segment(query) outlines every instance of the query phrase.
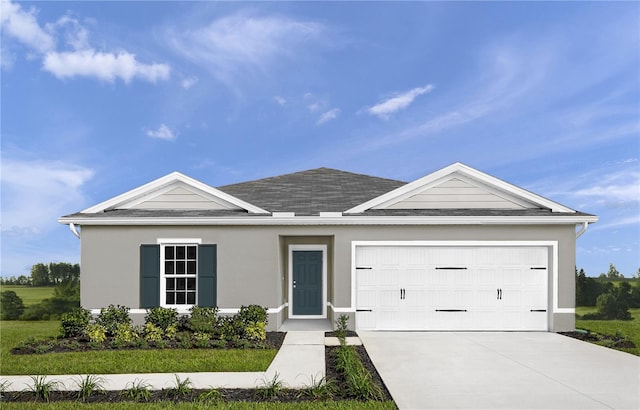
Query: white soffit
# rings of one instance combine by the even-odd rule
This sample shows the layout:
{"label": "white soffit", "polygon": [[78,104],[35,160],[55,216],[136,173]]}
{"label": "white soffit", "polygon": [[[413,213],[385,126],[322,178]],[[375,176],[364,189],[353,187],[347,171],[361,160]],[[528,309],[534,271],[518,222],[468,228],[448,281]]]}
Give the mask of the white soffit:
{"label": "white soffit", "polygon": [[[509,204],[513,204],[512,209],[535,208],[546,208],[556,212],[564,212],[575,213],[576,211],[572,209],[506,182],[460,163],[455,163],[449,166],[380,196],[348,210],[344,213],[361,213],[369,209],[397,209],[403,207],[402,202],[428,193],[430,189],[440,186],[454,180],[460,181],[468,186],[472,186],[486,193],[485,198],[489,198],[499,209],[508,209]],[[445,208],[453,208],[455,204],[449,203]],[[468,204],[458,208],[469,208]]]}
{"label": "white soffit", "polygon": [[[250,213],[269,213],[256,206],[246,202],[178,172],[174,172],[170,174],[86,209],[80,213],[97,213],[113,209],[157,209],[153,207],[165,209],[244,209]],[[188,204],[181,204],[181,200],[186,200]],[[171,207],[172,200],[176,206]]]}

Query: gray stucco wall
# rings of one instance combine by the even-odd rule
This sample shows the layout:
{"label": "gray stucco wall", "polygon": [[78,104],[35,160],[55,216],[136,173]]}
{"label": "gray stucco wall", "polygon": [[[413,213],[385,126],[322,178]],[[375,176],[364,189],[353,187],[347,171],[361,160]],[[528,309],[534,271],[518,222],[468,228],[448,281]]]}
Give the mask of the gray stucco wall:
{"label": "gray stucco wall", "polygon": [[[472,240],[477,241],[558,241],[558,307],[573,308],[575,304],[575,225],[517,226],[460,225],[454,226],[261,226],[257,227],[235,226],[199,226],[183,227],[161,226],[83,226],[81,236],[81,302],[84,308],[98,309],[115,303],[133,308],[139,308],[139,248],[141,244],[155,244],[158,238],[200,238],[203,244],[218,244],[218,307],[223,308],[238,308],[242,305],[257,304],[271,308],[279,308],[287,299],[287,245],[293,243],[308,243],[316,240],[303,237],[315,237],[319,243],[328,245],[328,301],[338,308],[349,308],[351,304],[351,254],[353,241],[386,241],[417,240],[446,241]],[[573,314],[556,314],[550,318],[554,331],[571,330],[574,325]],[[286,309],[279,314],[271,315],[276,327],[286,318]],[[554,284],[550,280],[549,299],[552,306]]]}

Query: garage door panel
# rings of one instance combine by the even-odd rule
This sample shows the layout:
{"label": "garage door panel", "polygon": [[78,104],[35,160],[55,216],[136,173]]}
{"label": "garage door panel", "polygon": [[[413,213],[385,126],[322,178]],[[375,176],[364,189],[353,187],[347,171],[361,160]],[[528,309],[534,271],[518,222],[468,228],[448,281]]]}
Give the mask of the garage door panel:
{"label": "garage door panel", "polygon": [[367,271],[357,269],[356,280],[357,309],[371,309],[373,312],[357,313],[357,328],[385,330],[547,330],[548,316],[546,312],[548,300],[547,294],[548,290],[547,247],[437,247],[403,246],[385,247],[365,246],[356,248],[356,265],[367,267],[369,275],[362,273]]}

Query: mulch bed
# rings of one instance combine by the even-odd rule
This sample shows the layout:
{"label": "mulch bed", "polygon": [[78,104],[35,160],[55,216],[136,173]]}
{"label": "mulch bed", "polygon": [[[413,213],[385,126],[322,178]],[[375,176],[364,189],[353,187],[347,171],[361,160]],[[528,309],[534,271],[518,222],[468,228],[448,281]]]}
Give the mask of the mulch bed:
{"label": "mulch bed", "polygon": [[[278,392],[277,397],[267,398],[260,394],[259,389],[217,389],[221,396],[221,402],[243,401],[252,402],[300,402],[314,401],[314,399],[304,395],[302,390],[284,388]],[[325,347],[326,378],[334,383],[339,388],[331,400],[348,400],[353,398],[347,396],[341,391],[340,386],[344,384],[344,379],[335,366],[336,362],[333,351],[339,347]],[[209,391],[196,389],[186,394],[178,396],[173,396],[171,391],[167,389],[158,391],[152,391],[148,402],[159,402],[163,401],[180,402],[193,402],[198,401],[200,395]],[[390,394],[363,346],[355,346],[356,350],[360,356],[363,364],[370,373],[374,382],[380,386],[384,396],[384,401],[392,401]],[[120,391],[108,391],[103,394],[93,394],[85,400],[90,403],[135,401],[123,396]],[[0,402],[33,402],[35,397],[33,392],[5,392],[0,398]],[[53,391],[48,401],[78,401],[77,392]],[[281,332],[267,332],[267,344],[279,349],[287,333]],[[356,332],[348,331],[347,337],[357,336]],[[335,336],[333,332],[327,332],[325,336]],[[29,354],[24,351],[19,354]]]}
{"label": "mulch bed", "polygon": [[559,332],[560,334],[580,340],[602,345],[613,348],[635,348],[636,346],[632,341],[627,339],[622,336],[607,335],[588,332],[578,332],[575,331],[571,332]]}

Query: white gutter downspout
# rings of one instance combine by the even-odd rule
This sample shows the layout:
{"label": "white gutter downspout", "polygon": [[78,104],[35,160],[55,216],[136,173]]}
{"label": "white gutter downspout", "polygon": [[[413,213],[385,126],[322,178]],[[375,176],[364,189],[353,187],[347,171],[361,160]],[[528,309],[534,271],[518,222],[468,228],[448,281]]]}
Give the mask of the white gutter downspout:
{"label": "white gutter downspout", "polygon": [[76,228],[76,227],[74,223],[70,223],[69,226],[70,231],[79,239],[80,239],[80,234]]}
{"label": "white gutter downspout", "polygon": [[576,239],[580,237],[581,235],[585,233],[588,227],[588,221],[587,223],[586,221],[582,223],[582,228],[577,232],[576,233]]}

